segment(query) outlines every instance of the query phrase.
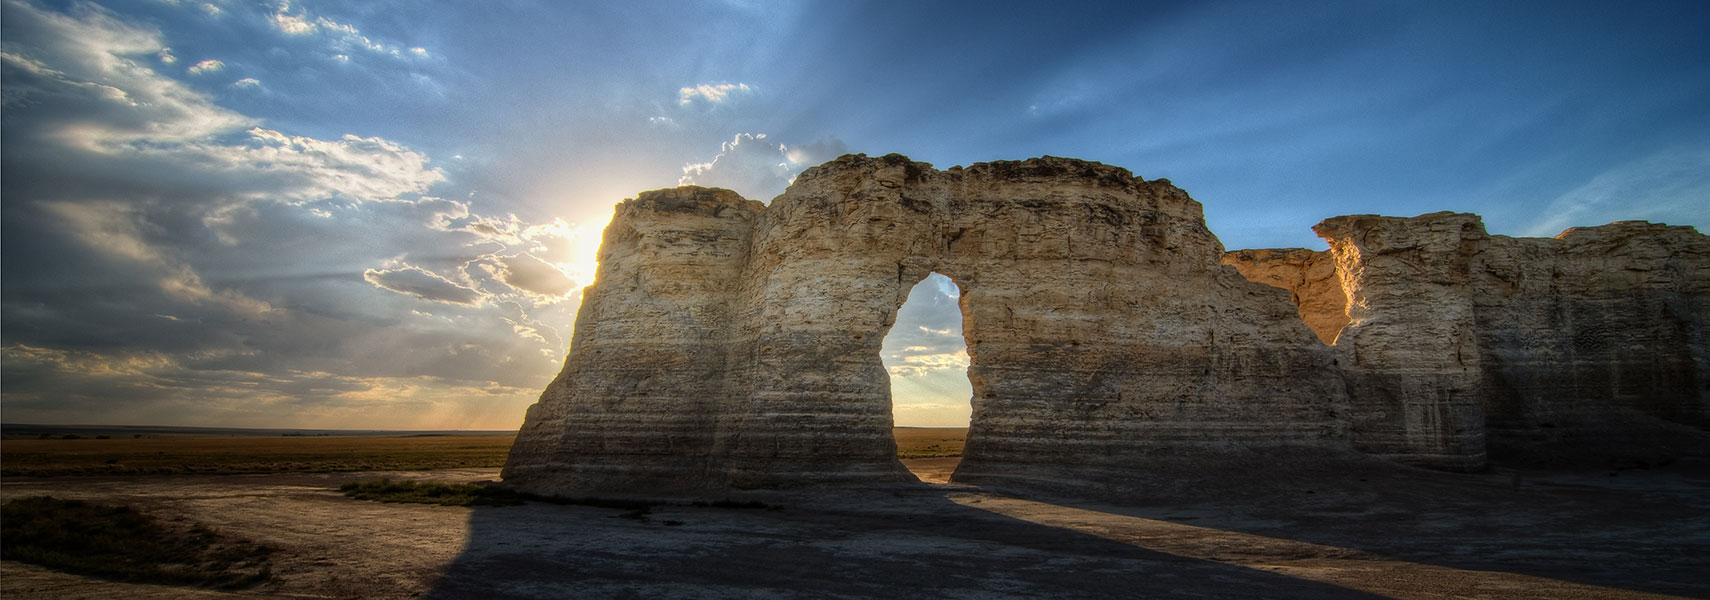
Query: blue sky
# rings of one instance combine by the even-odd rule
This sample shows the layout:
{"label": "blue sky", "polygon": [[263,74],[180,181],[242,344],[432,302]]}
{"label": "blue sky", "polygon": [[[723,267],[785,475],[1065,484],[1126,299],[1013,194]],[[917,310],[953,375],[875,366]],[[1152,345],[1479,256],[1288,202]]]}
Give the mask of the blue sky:
{"label": "blue sky", "polygon": [[[511,428],[560,366],[597,240],[616,200],[683,183],[725,186],[762,201],[780,192],[797,171],[845,152],[900,153],[941,166],[1051,154],[1096,160],[1175,182],[1204,204],[1209,225],[1229,248],[1322,246],[1309,227],[1330,215],[1476,211],[1494,234],[1551,235],[1566,227],[1637,218],[1703,228],[1710,219],[1710,7],[1705,2],[1186,2],[1124,3],[886,2],[340,2],[134,1],[102,3],[7,0],[1,5],[0,277],[0,408],[6,421],[363,428]],[[952,284],[932,280],[917,289],[884,356],[897,379],[901,424],[954,424],[967,415]]]}

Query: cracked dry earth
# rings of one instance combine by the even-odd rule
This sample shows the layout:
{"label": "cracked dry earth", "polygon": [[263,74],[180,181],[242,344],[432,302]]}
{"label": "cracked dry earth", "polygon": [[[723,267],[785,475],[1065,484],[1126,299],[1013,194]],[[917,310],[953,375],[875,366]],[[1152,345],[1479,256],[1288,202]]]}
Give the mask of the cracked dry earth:
{"label": "cracked dry earth", "polygon": [[[306,598],[662,598],[923,597],[956,598],[1123,597],[1248,598],[1617,598],[1710,597],[1710,462],[1684,461],[1665,467],[1620,471],[1497,471],[1463,476],[1369,463],[1333,474],[1248,473],[1241,477],[1172,478],[1114,504],[937,483],[756,496],[770,509],[660,506],[640,520],[615,509],[547,504],[472,509],[349,500],[335,491],[341,482],[382,476],[447,481],[495,479],[493,469],[379,473],[6,479],[0,487],[4,499],[40,494],[133,505],[164,517],[188,519],[280,548],[274,557],[275,583],[237,592],[114,583],[63,574],[5,560],[0,592],[5,598],[223,598],[251,596]],[[929,481],[943,478],[954,460],[910,464]]]}

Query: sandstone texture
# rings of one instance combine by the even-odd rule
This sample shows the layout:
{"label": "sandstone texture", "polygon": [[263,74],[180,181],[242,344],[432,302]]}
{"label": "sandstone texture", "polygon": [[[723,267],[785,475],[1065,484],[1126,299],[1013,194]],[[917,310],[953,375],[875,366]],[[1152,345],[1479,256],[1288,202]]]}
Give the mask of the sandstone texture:
{"label": "sandstone texture", "polygon": [[1224,248],[1205,227],[1200,205],[1167,181],[1145,181],[1118,167],[1052,157],[939,170],[897,155],[874,158],[854,154],[806,171],[767,208],[720,189],[682,188],[646,193],[621,205],[606,234],[596,284],[587,289],[566,367],[531,411],[503,476],[509,484],[540,493],[646,492],[912,479],[894,458],[889,380],[879,359],[879,346],[912,286],[935,270],[959,284],[973,391],[973,424],[957,479],[1095,477],[1171,456],[1346,449],[1347,401],[1331,350],[1316,340],[1282,290],[1250,282],[1220,264]]}
{"label": "sandstone texture", "polygon": [[1331,248],[1226,251],[1205,226],[1200,204],[1166,180],[1147,181],[1115,166],[1051,157],[939,169],[903,157],[850,155],[805,171],[769,207],[721,189],[686,187],[648,192],[621,204],[605,233],[596,283],[585,290],[566,367],[531,409],[503,473],[507,485],[544,495],[661,494],[914,480],[895,458],[889,380],[879,358],[880,346],[913,284],[938,271],[958,284],[973,395],[971,432],[952,481],[1066,484],[1134,481],[1132,473],[1358,457],[1359,451],[1415,465],[1454,470],[1481,470],[1490,454],[1552,446],[1600,455],[1710,454],[1710,355],[1710,239],[1689,228],[1630,222],[1567,231],[1553,240],[1489,236],[1476,214],[1438,213],[1411,218],[1358,215],[1328,219],[1314,229]]}
{"label": "sandstone texture", "polygon": [[1253,249],[1229,251],[1222,257],[1222,264],[1234,267],[1247,279],[1289,291],[1302,319],[1318,336],[1324,344],[1334,344],[1343,327],[1348,324],[1347,305],[1349,303],[1331,253],[1300,248],[1282,249]]}

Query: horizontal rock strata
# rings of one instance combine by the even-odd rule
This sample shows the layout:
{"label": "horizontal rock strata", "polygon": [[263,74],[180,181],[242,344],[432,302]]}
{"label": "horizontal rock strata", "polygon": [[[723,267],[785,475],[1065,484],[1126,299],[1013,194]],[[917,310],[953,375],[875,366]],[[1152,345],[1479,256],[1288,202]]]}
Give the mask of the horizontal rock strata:
{"label": "horizontal rock strata", "polygon": [[[1337,312],[1353,325],[1336,342],[1350,387],[1353,438],[1360,449],[1439,467],[1478,468],[1480,452],[1641,458],[1710,453],[1710,361],[1706,357],[1707,300],[1710,296],[1710,239],[1692,229],[1636,221],[1570,229],[1553,238],[1517,238],[1487,235],[1477,215],[1438,213],[1412,218],[1352,216],[1327,219],[1316,230],[1332,244],[1329,253],[1298,249],[1235,251],[1223,258],[1250,279],[1289,290],[1303,318],[1324,337]],[[1326,263],[1340,284],[1331,293],[1323,282]]]}
{"label": "horizontal rock strata", "polygon": [[768,207],[721,189],[686,187],[648,192],[621,204],[605,233],[596,283],[585,290],[566,366],[531,409],[502,476],[510,486],[544,495],[667,494],[831,484],[914,481],[895,458],[889,381],[878,353],[911,287],[934,271],[958,284],[973,394],[971,430],[954,481],[1065,484],[1136,483],[1149,473],[1349,458],[1359,451],[1417,465],[1454,470],[1483,469],[1489,454],[1572,451],[1601,457],[1710,452],[1710,355],[1710,239],[1689,228],[1633,222],[1570,230],[1551,240],[1491,236],[1475,214],[1437,213],[1410,218],[1358,215],[1330,218],[1314,228],[1331,248],[1225,251],[1205,226],[1200,205],[1166,180],[1147,181],[1115,166],[1051,157],[937,170],[901,156],[849,155],[806,171]]}
{"label": "horizontal rock strata", "polygon": [[1253,249],[1229,251],[1222,257],[1222,264],[1234,267],[1248,280],[1287,290],[1302,319],[1318,336],[1324,344],[1334,344],[1337,337],[1349,321],[1347,310],[1348,299],[1341,282],[1333,256],[1328,252],[1297,248],[1281,249]]}
{"label": "horizontal rock strata", "polygon": [[533,408],[503,476],[522,489],[554,494],[774,487],[818,483],[911,480],[894,458],[889,382],[879,358],[879,347],[910,287],[935,270],[959,284],[973,388],[973,423],[958,480],[1128,469],[1165,457],[1235,453],[1268,448],[1346,449],[1347,400],[1330,351],[1315,339],[1281,290],[1249,282],[1220,263],[1224,250],[1204,225],[1200,205],[1166,181],[1146,181],[1116,167],[1052,157],[941,170],[893,155],[884,157],[847,156],[804,173],[765,209],[722,190],[683,188],[647,193],[622,205],[606,234],[597,282],[587,290],[566,368]]}

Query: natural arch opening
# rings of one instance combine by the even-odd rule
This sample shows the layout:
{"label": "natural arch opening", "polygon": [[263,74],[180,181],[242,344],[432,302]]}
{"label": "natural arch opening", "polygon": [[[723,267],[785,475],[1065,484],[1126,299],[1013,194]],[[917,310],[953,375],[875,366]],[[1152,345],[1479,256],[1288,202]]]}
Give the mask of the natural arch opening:
{"label": "natural arch opening", "polygon": [[967,375],[969,359],[963,335],[963,318],[958,304],[960,287],[946,276],[934,272],[915,285],[899,310],[894,324],[882,342],[881,357],[890,379],[895,436],[899,455],[905,465],[923,481],[945,483],[960,461],[971,415],[971,384]]}

